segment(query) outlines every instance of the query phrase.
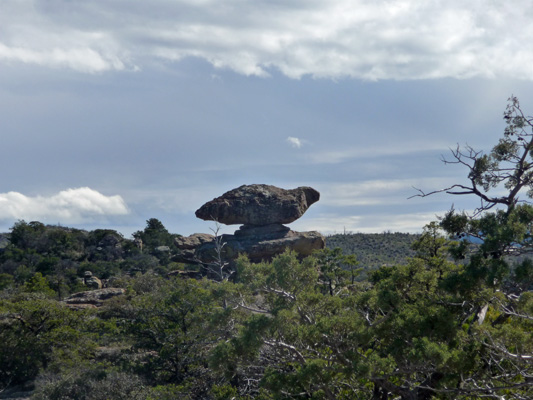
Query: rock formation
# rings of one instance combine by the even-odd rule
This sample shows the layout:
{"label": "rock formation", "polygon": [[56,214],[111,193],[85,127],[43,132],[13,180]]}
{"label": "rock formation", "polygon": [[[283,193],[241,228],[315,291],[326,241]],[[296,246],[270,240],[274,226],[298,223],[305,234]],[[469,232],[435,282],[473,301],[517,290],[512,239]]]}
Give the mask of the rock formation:
{"label": "rock formation", "polygon": [[97,289],[102,289],[103,285],[102,281],[100,279],[93,275],[91,271],[85,271],[83,281],[86,286],[90,288]]}
{"label": "rock formation", "polygon": [[121,295],[125,294],[125,289],[121,288],[108,288],[104,289],[100,289],[76,293],[71,295],[63,301],[71,308],[81,309],[82,308],[94,308],[102,306],[106,300]]}
{"label": "rock formation", "polygon": [[261,226],[272,224],[288,224],[300,218],[311,205],[319,200],[320,195],[317,191],[309,187],[301,187],[291,190],[287,190],[268,185],[257,185],[243,185],[224,194],[203,205],[195,214],[200,219],[216,221],[227,225],[238,224]]}
{"label": "rock formation", "polygon": [[[276,255],[282,253],[288,248],[295,251],[301,256],[309,256],[314,250],[325,248],[325,239],[319,232],[296,232],[284,225],[300,218],[311,205],[319,200],[320,194],[311,187],[300,187],[296,189],[287,190],[268,185],[243,185],[205,204],[195,212],[197,217],[206,220],[211,220],[228,225],[235,224],[243,224],[233,235],[223,235],[218,238],[219,243],[224,245],[221,250],[221,256],[226,261],[234,260],[240,253],[246,253],[251,261],[269,260]],[[216,258],[217,239],[214,235],[202,234],[195,234],[188,237],[180,237],[175,240],[175,244],[180,250],[180,254],[176,260],[187,263],[212,263]]]}

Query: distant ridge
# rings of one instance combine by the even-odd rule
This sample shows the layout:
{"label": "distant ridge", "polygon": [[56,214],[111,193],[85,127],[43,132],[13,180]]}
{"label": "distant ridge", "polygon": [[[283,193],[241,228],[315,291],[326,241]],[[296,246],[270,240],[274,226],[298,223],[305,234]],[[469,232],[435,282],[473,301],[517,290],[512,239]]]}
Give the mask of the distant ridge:
{"label": "distant ridge", "polygon": [[358,267],[368,271],[374,270],[385,265],[389,265],[404,264],[409,257],[413,257],[415,253],[412,249],[412,245],[420,236],[420,234],[402,233],[398,232],[394,233],[384,232],[386,233],[372,233],[368,234],[364,233],[334,234],[326,237],[326,248],[333,249],[337,247],[341,248],[345,255],[354,254],[359,262]]}

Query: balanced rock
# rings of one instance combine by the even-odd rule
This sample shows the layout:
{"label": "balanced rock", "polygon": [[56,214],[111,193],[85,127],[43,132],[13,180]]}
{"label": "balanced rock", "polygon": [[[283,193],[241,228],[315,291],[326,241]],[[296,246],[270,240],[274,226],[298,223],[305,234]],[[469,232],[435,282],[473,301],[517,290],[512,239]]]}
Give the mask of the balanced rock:
{"label": "balanced rock", "polygon": [[302,216],[308,208],[320,198],[319,192],[310,187],[300,187],[295,189],[287,190],[269,185],[256,184],[252,185],[244,185],[227,192],[221,196],[205,204],[195,213],[198,218],[205,220],[213,220],[227,225],[240,224],[260,226],[274,224],[285,224],[293,222]]}
{"label": "balanced rock", "polygon": [[288,190],[269,185],[257,184],[240,186],[205,204],[195,212],[199,219],[212,220],[229,225],[236,224],[243,225],[232,235],[225,234],[220,236],[201,234],[195,234],[188,237],[175,238],[175,245],[180,251],[172,260],[187,263],[194,263],[207,265],[220,262],[221,257],[224,262],[231,262],[237,258],[239,254],[246,254],[252,262],[267,261],[288,249],[296,252],[301,257],[310,256],[314,250],[325,248],[325,239],[319,232],[295,232],[283,224],[291,223],[301,217],[312,204],[319,200],[320,194],[312,188],[304,187]]}

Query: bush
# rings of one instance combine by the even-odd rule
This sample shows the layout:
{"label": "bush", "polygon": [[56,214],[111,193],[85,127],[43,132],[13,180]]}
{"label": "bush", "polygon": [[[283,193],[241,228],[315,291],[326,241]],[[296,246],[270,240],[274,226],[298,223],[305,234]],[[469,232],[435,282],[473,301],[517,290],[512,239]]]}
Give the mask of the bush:
{"label": "bush", "polygon": [[48,375],[40,376],[36,383],[36,390],[31,399],[38,400],[132,400],[145,400],[148,396],[149,390],[137,375],[121,372],[106,370],[104,366],[100,365],[63,372],[57,375]]}

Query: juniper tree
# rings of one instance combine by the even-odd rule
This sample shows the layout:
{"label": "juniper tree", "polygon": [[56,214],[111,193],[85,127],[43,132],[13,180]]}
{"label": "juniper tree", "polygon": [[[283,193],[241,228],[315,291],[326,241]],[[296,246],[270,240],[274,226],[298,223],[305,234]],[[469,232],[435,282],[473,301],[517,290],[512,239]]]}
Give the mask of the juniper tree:
{"label": "juniper tree", "polygon": [[[483,345],[484,355],[487,365],[500,365],[499,383],[489,381],[475,382],[477,392],[484,395],[502,393],[508,388],[512,396],[522,399],[519,388],[531,395],[533,380],[533,300],[533,264],[531,260],[533,249],[533,130],[533,118],[524,113],[517,98],[512,96],[504,113],[506,125],[503,136],[488,154],[468,146],[452,150],[452,159],[443,159],[445,164],[458,164],[464,166],[467,172],[468,184],[454,184],[446,188],[430,192],[419,191],[417,196],[424,197],[444,192],[454,196],[473,196],[479,200],[479,204],[472,212],[450,210],[440,220],[440,226],[452,238],[457,240],[450,248],[450,253],[457,261],[462,260],[464,267],[460,272],[451,276],[446,283],[450,289],[464,296],[469,292],[485,293],[485,304],[480,304],[476,317],[479,323],[476,330]],[[489,323],[483,323],[488,311]],[[499,391],[492,386],[503,388]]]}

